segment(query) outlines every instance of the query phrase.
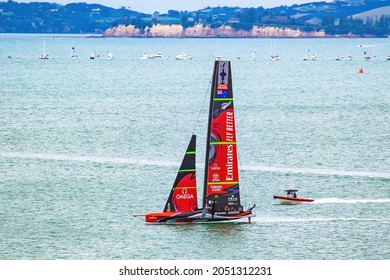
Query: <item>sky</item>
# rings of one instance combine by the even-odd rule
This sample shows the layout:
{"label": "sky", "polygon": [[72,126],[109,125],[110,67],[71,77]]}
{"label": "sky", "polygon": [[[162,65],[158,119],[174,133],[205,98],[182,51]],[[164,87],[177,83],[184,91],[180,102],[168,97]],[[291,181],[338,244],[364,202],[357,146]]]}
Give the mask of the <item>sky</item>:
{"label": "sky", "polygon": [[[266,8],[274,7],[284,5],[290,6],[294,4],[299,4],[313,2],[317,2],[314,0],[41,0],[26,1],[20,0],[15,0],[15,2],[48,2],[64,4],[79,2],[85,2],[89,4],[95,3],[115,8],[119,8],[124,6],[132,10],[151,14],[156,11],[162,13],[166,13],[168,10],[189,11],[199,10],[208,6],[214,7],[219,6],[229,6],[233,7],[237,6],[242,7],[257,7],[262,6]],[[316,0],[319,2],[322,0]]]}

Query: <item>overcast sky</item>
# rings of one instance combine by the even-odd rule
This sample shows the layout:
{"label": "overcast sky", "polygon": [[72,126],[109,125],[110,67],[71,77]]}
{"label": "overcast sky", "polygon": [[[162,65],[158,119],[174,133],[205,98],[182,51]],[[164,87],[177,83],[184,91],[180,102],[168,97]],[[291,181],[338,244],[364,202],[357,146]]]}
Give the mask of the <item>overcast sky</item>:
{"label": "overcast sky", "polygon": [[[122,6],[129,7],[133,10],[141,12],[150,13],[157,11],[164,13],[171,9],[181,11],[189,10],[190,11],[201,9],[208,6],[225,6],[256,7],[262,6],[266,8],[274,7],[282,5],[286,5],[290,6],[294,4],[299,4],[313,2],[317,2],[314,0],[83,0],[41,0],[30,1],[16,0],[14,2],[49,2],[63,4],[79,2],[95,3],[110,7],[119,8]],[[318,0],[319,3],[322,0]]]}

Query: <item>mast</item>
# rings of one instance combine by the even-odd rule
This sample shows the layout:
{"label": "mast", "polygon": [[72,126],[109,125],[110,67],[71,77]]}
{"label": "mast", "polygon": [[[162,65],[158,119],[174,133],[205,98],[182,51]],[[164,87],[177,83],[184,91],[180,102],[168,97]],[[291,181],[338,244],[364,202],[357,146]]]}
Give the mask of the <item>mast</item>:
{"label": "mast", "polygon": [[212,113],[214,100],[215,91],[218,80],[218,73],[217,75],[219,65],[219,61],[215,61],[213,73],[212,84],[210,96],[208,120],[208,125],[206,141],[206,147],[205,162],[204,177],[203,198],[202,204],[202,208],[206,207],[207,190],[208,176],[208,167],[210,148],[209,140],[211,135],[211,134]]}

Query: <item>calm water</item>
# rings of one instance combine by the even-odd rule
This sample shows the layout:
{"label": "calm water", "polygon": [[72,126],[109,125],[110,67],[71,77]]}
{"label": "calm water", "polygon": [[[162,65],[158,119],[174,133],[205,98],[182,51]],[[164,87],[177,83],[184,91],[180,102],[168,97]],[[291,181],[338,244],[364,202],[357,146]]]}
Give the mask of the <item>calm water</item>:
{"label": "calm water", "polygon": [[[46,37],[46,48],[52,59],[43,62],[36,59],[43,53],[43,36],[0,35],[0,259],[338,259],[390,259],[390,61],[385,60],[390,53],[390,39],[104,39],[77,37]],[[201,104],[208,93],[213,67],[213,56],[218,53],[232,62],[243,200],[247,206],[256,203],[254,223],[166,226],[147,225],[131,214],[162,210],[193,129],[199,136],[198,183],[202,183],[207,106]],[[291,187],[299,189],[298,195],[317,199],[311,205],[277,206],[272,197]],[[155,53],[160,51],[166,56],[166,60],[140,60],[142,52]],[[177,61],[173,58],[183,50],[195,57],[190,61]],[[317,54],[319,61],[301,61],[308,49]],[[272,48],[283,58],[274,63],[268,59]],[[91,61],[88,55],[97,49],[103,58]],[[363,61],[364,51],[379,58],[374,61]],[[348,55],[353,55],[354,61],[337,61],[333,59]],[[72,45],[79,57],[76,61],[70,59]],[[114,54],[114,60],[105,59],[108,50]],[[257,52],[257,61],[249,60],[251,52]],[[200,111],[200,122],[194,126]]]}

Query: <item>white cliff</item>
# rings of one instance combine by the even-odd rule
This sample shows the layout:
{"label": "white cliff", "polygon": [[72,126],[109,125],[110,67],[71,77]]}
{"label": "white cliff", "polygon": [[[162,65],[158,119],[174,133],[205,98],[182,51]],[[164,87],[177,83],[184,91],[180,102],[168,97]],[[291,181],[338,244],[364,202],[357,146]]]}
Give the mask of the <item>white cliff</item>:
{"label": "white cliff", "polygon": [[158,37],[181,38],[214,38],[221,37],[226,38],[233,37],[252,38],[275,37],[288,37],[292,38],[307,37],[325,37],[326,35],[323,30],[320,31],[304,32],[298,29],[293,29],[285,27],[281,27],[253,26],[251,30],[236,30],[227,25],[223,25],[217,28],[211,28],[209,25],[205,26],[198,24],[192,27],[184,28],[180,25],[177,24],[169,25],[156,24],[151,27],[146,27],[143,31],[133,25],[123,26],[125,25],[119,25],[116,27],[110,28],[105,31],[103,35],[106,37]]}

